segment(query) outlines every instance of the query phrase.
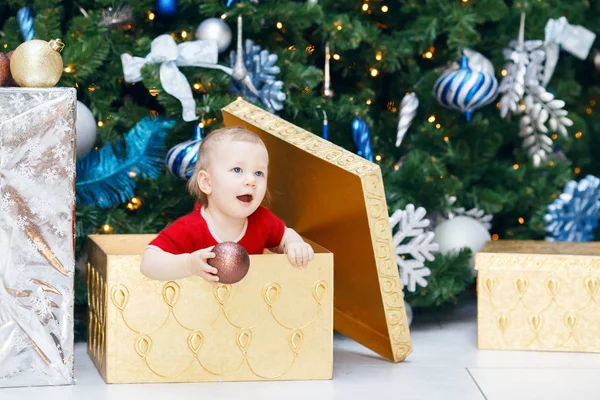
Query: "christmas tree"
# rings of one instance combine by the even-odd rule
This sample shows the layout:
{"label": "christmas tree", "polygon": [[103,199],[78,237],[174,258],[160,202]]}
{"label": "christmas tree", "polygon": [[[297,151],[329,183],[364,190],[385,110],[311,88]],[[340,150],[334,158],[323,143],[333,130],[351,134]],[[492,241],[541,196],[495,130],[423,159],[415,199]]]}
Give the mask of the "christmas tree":
{"label": "christmas tree", "polygon": [[[519,71],[521,64],[510,55],[527,54],[527,63],[534,64],[537,49],[544,49],[547,21],[566,16],[569,23],[597,32],[599,1],[572,1],[432,0],[397,2],[381,0],[205,0],[137,1],[127,5],[116,5],[111,1],[10,0],[0,7],[0,48],[6,54],[29,37],[46,40],[61,38],[66,46],[62,52],[64,71],[58,86],[77,87],[79,101],[91,110],[98,133],[78,163],[77,249],[83,259],[86,235],[93,233],[155,233],[192,208],[192,197],[185,195],[185,179],[176,178],[163,164],[168,149],[192,138],[197,130],[211,131],[221,125],[220,109],[240,96],[315,134],[323,135],[326,115],[328,140],[378,163],[383,172],[390,215],[410,204],[424,208],[435,226],[459,209],[480,211],[474,218],[486,222],[484,215],[494,215],[490,231],[491,239],[542,239],[548,235],[543,216],[569,180],[598,174],[600,145],[595,107],[600,89],[592,51],[586,60],[562,50],[548,84],[525,88],[525,98],[510,98],[516,84],[502,78],[520,76],[526,86],[529,80],[539,81],[535,68]],[[473,281],[470,249],[439,253],[425,264],[432,274],[406,298],[413,306],[428,307],[455,304]],[[459,111],[441,106],[457,101],[440,87],[439,100],[432,93],[439,76],[460,72],[461,56],[475,52],[488,58],[495,70],[485,78],[500,81],[500,96],[488,98],[490,105],[469,111],[470,121]],[[172,53],[173,46],[199,39],[210,39],[196,53],[197,60],[178,60],[182,47]],[[237,74],[242,63],[250,75],[244,80]],[[469,74],[476,74],[475,58],[469,57]],[[160,130],[146,125],[154,120],[163,121]],[[572,126],[563,120],[562,100]],[[537,124],[549,121],[547,132]],[[533,99],[527,111],[527,92]],[[526,14],[520,42],[520,24]],[[238,46],[238,28],[243,39]]]}

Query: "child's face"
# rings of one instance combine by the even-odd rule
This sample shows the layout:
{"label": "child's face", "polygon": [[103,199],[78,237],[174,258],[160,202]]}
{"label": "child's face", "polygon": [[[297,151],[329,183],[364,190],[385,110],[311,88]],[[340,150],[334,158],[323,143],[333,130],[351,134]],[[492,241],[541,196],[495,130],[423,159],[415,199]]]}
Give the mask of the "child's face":
{"label": "child's face", "polygon": [[227,140],[217,143],[211,155],[208,170],[210,177],[211,192],[208,193],[209,207],[217,207],[223,212],[237,218],[245,218],[252,214],[261,204],[266,193],[267,183],[268,154],[266,149],[262,144],[249,142]]}

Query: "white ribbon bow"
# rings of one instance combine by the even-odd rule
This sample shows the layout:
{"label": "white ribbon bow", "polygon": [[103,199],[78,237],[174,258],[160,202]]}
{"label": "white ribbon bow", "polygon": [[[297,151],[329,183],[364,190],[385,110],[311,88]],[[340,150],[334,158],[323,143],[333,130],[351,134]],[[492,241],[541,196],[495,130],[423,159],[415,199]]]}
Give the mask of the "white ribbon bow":
{"label": "white ribbon bow", "polygon": [[231,69],[217,64],[218,58],[218,48],[215,40],[200,40],[184,42],[178,45],[170,35],[164,34],[154,39],[151,44],[151,52],[144,58],[132,56],[126,53],[121,55],[125,81],[131,83],[142,81],[141,68],[147,64],[160,64],[160,79],[162,87],[166,92],[179,100],[182,105],[182,117],[184,121],[192,121],[198,119],[195,109],[196,105],[190,85],[185,76],[177,67],[190,66],[220,69],[229,73]]}
{"label": "white ribbon bow", "polygon": [[584,60],[588,57],[591,47],[595,41],[596,35],[584,27],[576,25],[570,25],[565,17],[561,17],[557,20],[549,19],[545,27],[545,46],[546,60],[542,84],[544,87],[549,83],[557,64],[561,47],[566,51],[579,59]]}

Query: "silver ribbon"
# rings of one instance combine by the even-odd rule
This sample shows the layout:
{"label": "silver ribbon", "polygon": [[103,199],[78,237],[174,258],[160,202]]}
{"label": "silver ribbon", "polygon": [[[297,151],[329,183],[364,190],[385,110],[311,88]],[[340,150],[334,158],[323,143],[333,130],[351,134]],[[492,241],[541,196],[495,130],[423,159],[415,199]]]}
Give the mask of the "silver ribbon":
{"label": "silver ribbon", "polygon": [[165,34],[159,36],[152,41],[150,53],[144,58],[132,56],[126,53],[121,55],[125,81],[131,83],[142,81],[141,68],[147,64],[160,64],[160,79],[162,87],[166,92],[179,100],[182,105],[182,117],[184,121],[192,121],[199,118],[196,114],[196,105],[190,85],[185,76],[177,67],[199,67],[220,69],[226,72],[230,69],[217,64],[218,58],[218,47],[216,41],[210,40],[200,40],[183,42],[178,45],[170,35]]}
{"label": "silver ribbon", "polygon": [[542,82],[542,86],[546,87],[552,77],[558,61],[561,46],[567,52],[580,59],[584,60],[588,57],[591,47],[595,41],[596,35],[584,27],[576,25],[570,25],[565,17],[561,17],[557,20],[549,19],[545,27],[545,40],[544,42],[546,54],[546,60]]}

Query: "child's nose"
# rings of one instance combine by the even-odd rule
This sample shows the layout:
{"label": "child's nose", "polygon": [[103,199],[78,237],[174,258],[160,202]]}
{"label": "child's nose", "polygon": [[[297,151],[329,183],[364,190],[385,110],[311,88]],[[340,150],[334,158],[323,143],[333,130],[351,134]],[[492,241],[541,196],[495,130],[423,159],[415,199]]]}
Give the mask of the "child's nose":
{"label": "child's nose", "polygon": [[250,174],[246,176],[245,183],[248,186],[255,186],[256,182],[256,178],[255,178],[254,174]]}

